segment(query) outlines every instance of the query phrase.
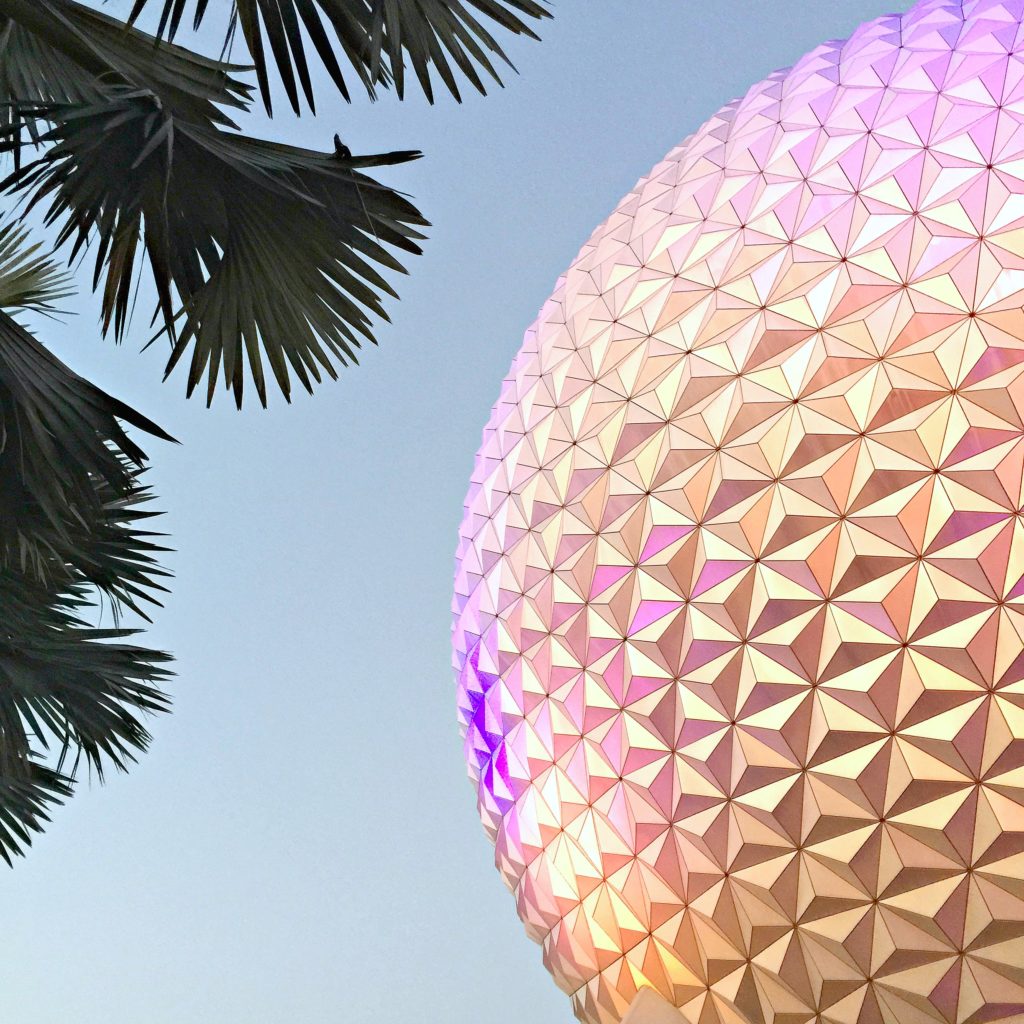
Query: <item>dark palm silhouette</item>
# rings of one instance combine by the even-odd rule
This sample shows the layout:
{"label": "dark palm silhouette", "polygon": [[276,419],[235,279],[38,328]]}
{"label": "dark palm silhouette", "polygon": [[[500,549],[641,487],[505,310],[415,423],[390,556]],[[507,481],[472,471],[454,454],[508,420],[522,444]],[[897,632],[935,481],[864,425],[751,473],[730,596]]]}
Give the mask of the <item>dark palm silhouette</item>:
{"label": "dark palm silhouette", "polygon": [[[70,371],[14,318],[19,310],[49,310],[67,291],[68,279],[50,256],[40,254],[15,216],[40,207],[69,259],[93,251],[94,285],[102,295],[102,331],[120,337],[127,329],[136,274],[146,265],[156,289],[158,325],[171,346],[166,373],[185,362],[189,395],[202,383],[209,403],[220,383],[241,407],[247,388],[266,406],[268,377],[287,399],[294,380],[307,390],[355,359],[393,292],[383,272],[405,272],[399,258],[417,253],[426,221],[410,201],[365,173],[367,169],[416,159],[415,150],[355,156],[337,134],[328,153],[302,149],[241,135],[233,118],[249,109],[255,91],[242,67],[193,52],[172,42],[183,20],[224,15],[226,32],[249,51],[262,104],[272,112],[271,65],[293,110],[316,110],[310,63],[317,60],[345,100],[353,90],[405,92],[407,71],[431,101],[435,76],[457,100],[461,82],[482,92],[506,57],[486,26],[535,37],[529,22],[549,15],[537,0],[359,0],[136,0],[127,24],[71,0],[0,0],[0,150],[12,157],[3,185],[12,213],[0,229],[0,855],[10,862],[42,827],[50,807],[70,794],[80,762],[101,778],[108,768],[124,769],[149,742],[142,716],[167,708],[168,655],[136,645],[129,629],[90,626],[100,604],[145,616],[162,592],[158,536],[147,529],[145,454],[124,427],[171,441],[156,424]],[[148,4],[159,11],[155,37],[133,27]]]}

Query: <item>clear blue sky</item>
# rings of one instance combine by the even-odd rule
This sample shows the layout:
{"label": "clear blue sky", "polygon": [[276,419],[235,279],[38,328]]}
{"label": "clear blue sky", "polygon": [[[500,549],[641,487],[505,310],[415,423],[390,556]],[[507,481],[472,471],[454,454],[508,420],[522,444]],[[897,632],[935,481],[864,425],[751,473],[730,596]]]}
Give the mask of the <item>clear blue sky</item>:
{"label": "clear blue sky", "polygon": [[552,984],[495,871],[462,762],[448,649],[452,554],[464,493],[483,423],[524,330],[588,234],[649,167],[721,105],[825,39],[848,35],[859,22],[910,4],[888,0],[561,0],[543,42],[510,47],[521,74],[491,96],[455,103],[342,102],[324,89],[319,119],[252,120],[247,126],[281,140],[328,150],[336,129],[357,153],[419,146],[425,160],[390,172],[388,180],[413,194],[434,226],[424,256],[413,262],[379,349],[314,396],[237,414],[224,394],[211,410],[185,400],[181,373],[161,386],[162,352],[138,353],[149,316],[138,316],[132,338],[120,349],[99,340],[93,299],[65,324],[45,325],[41,335],[67,362],[161,423],[184,445],[148,445],[177,581],[149,639],[177,654],[174,715],[154,721],[155,745],[132,774],[83,788],[14,871],[0,871],[5,942],[0,964],[2,1018],[44,1024],[405,1024],[555,1024],[572,1020],[567,999]]}

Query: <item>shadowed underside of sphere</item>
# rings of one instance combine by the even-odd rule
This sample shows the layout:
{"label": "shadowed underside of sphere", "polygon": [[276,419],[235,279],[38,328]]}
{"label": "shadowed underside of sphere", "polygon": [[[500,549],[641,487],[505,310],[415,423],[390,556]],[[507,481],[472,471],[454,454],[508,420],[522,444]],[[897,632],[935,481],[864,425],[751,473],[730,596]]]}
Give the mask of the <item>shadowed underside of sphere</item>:
{"label": "shadowed underside of sphere", "polygon": [[461,530],[456,579],[454,646],[467,759],[499,867],[556,980],[591,1024],[618,1022],[639,988],[653,986],[692,1024],[973,1024],[1024,1019],[1024,210],[1024,2],[930,2],[876,21],[755,86],[656,166],[590,239],[527,334],[484,433]]}

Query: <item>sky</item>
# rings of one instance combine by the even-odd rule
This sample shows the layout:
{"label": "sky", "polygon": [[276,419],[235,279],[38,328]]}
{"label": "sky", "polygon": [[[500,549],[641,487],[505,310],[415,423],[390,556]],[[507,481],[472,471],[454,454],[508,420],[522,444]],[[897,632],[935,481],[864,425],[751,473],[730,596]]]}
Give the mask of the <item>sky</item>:
{"label": "sky", "polygon": [[[592,230],[653,164],[722,105],[826,39],[847,36],[861,21],[910,6],[890,0],[560,0],[539,44],[513,40],[507,49],[520,72],[487,98],[343,103],[321,80],[319,117],[249,117],[245,129],[285,142],[329,151],[336,130],[356,153],[420,147],[424,160],[389,170],[384,180],[411,194],[434,226],[377,335],[381,345],[314,394],[237,413],[228,395],[185,401],[182,372],[162,384],[163,351],[138,352],[149,335],[141,314],[121,348],[99,338],[96,300],[84,294],[66,321],[42,325],[40,337],[73,368],[162,424],[182,445],[147,442],[176,580],[146,642],[175,653],[174,714],[152,720],[153,746],[130,774],[82,787],[21,862],[0,877],[6,944],[0,963],[0,1018],[47,1024],[391,1024],[555,1024],[572,1021],[568,999],[554,987],[500,880],[465,771],[455,715],[449,632],[453,555],[463,499],[480,433],[524,330]],[[104,10],[122,13],[128,0],[113,0]]]}

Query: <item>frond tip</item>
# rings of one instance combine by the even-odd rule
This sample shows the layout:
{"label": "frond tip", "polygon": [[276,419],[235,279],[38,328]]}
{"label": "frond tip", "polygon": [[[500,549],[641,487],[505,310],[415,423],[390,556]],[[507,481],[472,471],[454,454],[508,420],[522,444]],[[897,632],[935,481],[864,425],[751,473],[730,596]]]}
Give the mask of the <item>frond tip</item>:
{"label": "frond tip", "polygon": [[55,303],[73,294],[70,274],[61,268],[48,256],[38,254],[41,243],[26,245],[29,230],[16,223],[0,224],[0,310],[30,310],[47,313],[56,311]]}
{"label": "frond tip", "polygon": [[[482,95],[487,90],[486,80],[502,85],[496,65],[514,66],[490,31],[494,26],[511,35],[539,38],[531,23],[552,17],[546,0],[402,0],[279,0],[271,5],[260,0],[232,0],[229,34],[239,27],[256,69],[261,92],[268,113],[272,109],[269,68],[275,66],[292,109],[299,114],[303,101],[315,112],[315,97],[309,65],[314,52],[343,98],[351,99],[342,63],[346,63],[370,97],[380,89],[394,88],[400,97],[404,95],[406,66],[411,68],[427,100],[434,102],[434,73],[454,99],[461,101],[460,76]],[[155,0],[160,9],[158,37],[173,38],[189,5],[193,8],[192,26],[197,28],[210,8],[206,0]],[[133,24],[151,0],[135,0],[129,20]]]}
{"label": "frond tip", "polygon": [[168,709],[170,701],[158,686],[168,678],[168,655],[126,643],[133,630],[89,628],[79,614],[91,605],[90,589],[79,582],[54,590],[10,570],[0,570],[0,835],[0,854],[9,864],[48,820],[47,809],[69,797],[81,761],[102,780],[108,767],[123,771],[152,738],[139,717]]}

